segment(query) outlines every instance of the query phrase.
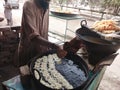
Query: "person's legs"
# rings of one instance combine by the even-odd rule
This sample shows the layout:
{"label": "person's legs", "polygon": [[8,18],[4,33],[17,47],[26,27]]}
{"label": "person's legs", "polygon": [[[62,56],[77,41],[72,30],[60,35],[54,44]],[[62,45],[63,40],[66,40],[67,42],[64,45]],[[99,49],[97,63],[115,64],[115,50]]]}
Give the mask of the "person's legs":
{"label": "person's legs", "polygon": [[13,25],[12,19],[7,19],[7,25]]}
{"label": "person's legs", "polygon": [[9,19],[7,19],[7,25],[9,25]]}
{"label": "person's legs", "polygon": [[11,16],[10,23],[10,25],[13,25],[13,21]]}

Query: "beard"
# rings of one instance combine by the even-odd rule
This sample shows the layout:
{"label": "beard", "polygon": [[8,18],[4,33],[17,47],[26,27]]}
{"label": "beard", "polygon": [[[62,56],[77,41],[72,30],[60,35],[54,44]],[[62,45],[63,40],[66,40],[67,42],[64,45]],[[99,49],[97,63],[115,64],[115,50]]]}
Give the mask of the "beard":
{"label": "beard", "polygon": [[49,8],[49,4],[50,0],[34,0],[36,5],[39,7],[37,8],[44,8],[42,9],[47,10]]}

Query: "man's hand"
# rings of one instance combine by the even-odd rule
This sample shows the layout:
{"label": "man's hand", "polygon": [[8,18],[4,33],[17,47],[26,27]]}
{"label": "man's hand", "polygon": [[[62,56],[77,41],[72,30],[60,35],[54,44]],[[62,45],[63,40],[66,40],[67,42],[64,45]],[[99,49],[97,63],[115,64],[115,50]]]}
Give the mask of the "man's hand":
{"label": "man's hand", "polygon": [[29,75],[30,75],[30,71],[28,65],[23,65],[25,66],[22,66],[18,69],[20,69],[20,73],[22,76]]}
{"label": "man's hand", "polygon": [[71,53],[76,54],[78,50],[82,47],[84,47],[84,46],[83,42],[76,37],[74,38],[68,42],[65,42],[63,46],[63,49],[69,53]]}
{"label": "man's hand", "polygon": [[67,54],[67,52],[66,51],[62,49],[62,45],[61,48],[59,45],[59,48],[57,50],[57,56],[60,58],[64,58]]}
{"label": "man's hand", "polygon": [[60,58],[64,58],[67,54],[67,53],[64,49],[63,51],[63,46],[59,46],[59,45],[53,43],[52,45],[52,49],[58,50],[57,51],[57,56]]}

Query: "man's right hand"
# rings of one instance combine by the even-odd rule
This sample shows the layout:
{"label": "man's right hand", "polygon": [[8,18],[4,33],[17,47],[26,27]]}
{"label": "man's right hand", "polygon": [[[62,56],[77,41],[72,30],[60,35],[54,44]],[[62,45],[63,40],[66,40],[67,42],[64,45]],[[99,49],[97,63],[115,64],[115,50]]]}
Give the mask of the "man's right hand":
{"label": "man's right hand", "polygon": [[21,76],[30,75],[30,71],[28,65],[23,65],[25,66],[22,66],[18,69],[20,69],[20,72]]}
{"label": "man's right hand", "polygon": [[64,49],[63,51],[63,46],[59,46],[59,45],[52,43],[54,44],[50,44],[52,45],[52,49],[58,50],[57,51],[57,56],[60,58],[64,58],[67,54],[67,53]]}
{"label": "man's right hand", "polygon": [[60,58],[64,58],[67,54],[67,52],[60,47],[57,49],[57,56]]}

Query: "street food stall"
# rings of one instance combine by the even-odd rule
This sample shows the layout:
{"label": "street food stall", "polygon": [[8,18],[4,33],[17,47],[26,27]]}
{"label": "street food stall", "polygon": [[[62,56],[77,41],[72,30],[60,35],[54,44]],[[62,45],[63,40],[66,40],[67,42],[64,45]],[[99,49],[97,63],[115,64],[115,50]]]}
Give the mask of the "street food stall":
{"label": "street food stall", "polygon": [[[111,37],[110,34],[106,36],[106,33],[102,33],[97,31],[95,31],[87,27],[87,22],[88,21],[85,20],[81,21],[81,26],[80,28],[76,30],[76,37],[75,37],[73,45],[76,43],[77,44],[84,44],[85,48],[86,48],[88,57],[84,58],[85,53],[83,54],[82,52],[76,54],[69,52],[65,58],[61,59],[57,57],[55,49],[47,52],[42,55],[39,56],[39,55],[30,60],[28,64],[30,71],[31,74],[30,79],[27,84],[23,84],[22,80],[20,79],[20,75],[14,76],[14,77],[2,82],[2,84],[3,90],[7,90],[5,89],[12,90],[46,90],[61,89],[66,90],[64,89],[83,90],[95,90],[97,89],[106,69],[106,65],[111,65],[114,60],[114,58],[119,54],[115,52],[120,48],[120,41],[119,37],[120,35],[120,31],[117,31],[114,27],[115,31],[113,34],[117,36]],[[13,61],[13,56],[17,48],[19,42],[20,34],[19,29],[20,31],[20,26],[15,26],[17,27],[12,27],[4,28],[0,28],[0,52],[10,52],[8,53],[12,55],[6,59],[10,60],[9,59],[12,61],[9,62],[15,62]],[[71,46],[66,46],[68,51],[71,49],[72,44],[71,44],[72,40],[68,42]],[[97,25],[95,25],[94,30],[99,29]],[[76,48],[81,49],[81,46]],[[90,64],[92,67],[91,69],[89,66]],[[7,54],[3,53],[3,56]],[[6,46],[6,47],[3,46],[7,45]],[[88,63],[86,61],[87,59]]]}

